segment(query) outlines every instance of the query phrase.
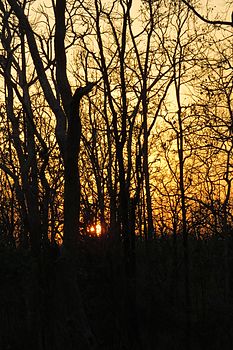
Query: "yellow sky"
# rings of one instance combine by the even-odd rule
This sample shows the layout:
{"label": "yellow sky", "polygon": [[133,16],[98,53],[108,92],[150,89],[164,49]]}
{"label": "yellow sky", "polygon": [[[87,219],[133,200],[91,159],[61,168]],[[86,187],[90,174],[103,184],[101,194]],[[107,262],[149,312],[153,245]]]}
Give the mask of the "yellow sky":
{"label": "yellow sky", "polygon": [[[200,0],[200,2],[202,9],[202,14],[205,15],[207,14],[207,6],[211,8],[212,6],[213,10],[213,17],[217,15],[217,16],[221,16],[219,17],[224,20],[226,15],[227,17],[227,19],[230,20],[229,15],[230,17],[232,10],[233,12],[233,1],[225,0]],[[231,2],[231,6],[229,5]],[[227,12],[226,14],[226,10],[228,10]]]}
{"label": "yellow sky", "polygon": [[[213,12],[212,14],[214,18],[217,15],[221,17],[219,19],[225,20],[224,19],[230,20],[231,13],[233,10],[233,0],[199,0],[200,8],[202,15],[206,16],[207,12],[207,6],[213,8]],[[133,9],[137,10],[139,8],[141,1],[139,0],[133,0]],[[50,1],[42,0],[37,0],[35,5],[38,5],[42,3],[46,4],[50,3]],[[107,3],[111,4],[114,0],[102,0],[103,3]],[[227,8],[228,10],[226,14],[226,12]]]}

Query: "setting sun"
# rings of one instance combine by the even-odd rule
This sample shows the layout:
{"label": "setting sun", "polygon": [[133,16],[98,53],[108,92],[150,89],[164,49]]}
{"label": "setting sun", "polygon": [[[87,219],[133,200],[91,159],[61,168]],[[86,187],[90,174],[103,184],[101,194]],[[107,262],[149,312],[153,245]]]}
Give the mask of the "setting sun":
{"label": "setting sun", "polygon": [[98,224],[96,226],[96,235],[99,237],[101,234],[101,226],[102,225]]}
{"label": "setting sun", "polygon": [[87,229],[87,233],[88,231],[90,236],[95,236],[100,237],[102,231],[101,229],[101,225],[99,224],[94,225],[96,224],[92,225],[88,228]]}

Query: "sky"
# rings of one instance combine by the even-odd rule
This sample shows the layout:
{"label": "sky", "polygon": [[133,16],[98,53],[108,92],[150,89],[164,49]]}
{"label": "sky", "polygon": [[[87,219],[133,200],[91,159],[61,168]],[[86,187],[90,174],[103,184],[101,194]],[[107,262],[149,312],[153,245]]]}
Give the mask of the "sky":
{"label": "sky", "polygon": [[[228,18],[228,20],[230,20],[229,15],[230,17],[232,10],[233,12],[233,1],[225,0],[201,0],[200,3],[202,6],[203,11],[202,14],[205,15],[207,14],[206,8],[207,4],[208,6],[213,8],[213,17],[217,15],[220,16],[221,16],[220,18],[224,20],[225,18],[226,13],[225,12],[227,8],[229,9],[227,14]],[[231,6],[228,4],[231,3]],[[224,18],[222,18],[223,15]]]}
{"label": "sky", "polygon": [[[223,20],[224,20],[226,15],[226,11],[227,7],[229,9],[227,15],[228,19],[230,20],[231,13],[233,10],[233,1],[231,0],[200,0],[200,8],[202,11],[202,15],[204,15],[204,17],[207,13],[207,7],[213,8],[213,10],[212,14],[214,18],[217,15],[222,17],[219,17]],[[135,8],[137,8],[140,1],[137,0],[133,0],[133,5],[134,3]],[[231,6],[229,5],[231,2]],[[105,1],[108,2],[108,1],[109,0]]]}

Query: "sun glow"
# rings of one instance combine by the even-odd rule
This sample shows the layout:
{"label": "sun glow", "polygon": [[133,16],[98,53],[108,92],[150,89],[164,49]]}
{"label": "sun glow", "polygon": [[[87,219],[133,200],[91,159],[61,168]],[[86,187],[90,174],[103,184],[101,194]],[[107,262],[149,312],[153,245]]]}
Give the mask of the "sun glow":
{"label": "sun glow", "polygon": [[101,226],[102,225],[98,224],[96,226],[96,235],[99,237],[101,234],[101,230],[102,232],[101,227]]}
{"label": "sun glow", "polygon": [[100,237],[102,232],[102,229],[100,224],[95,224],[97,225],[92,225],[88,227],[90,228],[87,228],[87,231],[91,237],[92,236]]}

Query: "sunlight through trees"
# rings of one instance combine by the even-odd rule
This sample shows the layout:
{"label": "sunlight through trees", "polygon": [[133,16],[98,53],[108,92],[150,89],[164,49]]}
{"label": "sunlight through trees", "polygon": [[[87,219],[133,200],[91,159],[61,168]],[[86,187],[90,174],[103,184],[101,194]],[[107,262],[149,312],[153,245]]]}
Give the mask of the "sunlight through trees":
{"label": "sunlight through trees", "polygon": [[[231,242],[233,230],[233,199],[232,195],[233,165],[232,159],[233,143],[233,25],[229,16],[231,1],[224,7],[227,17],[213,17],[216,10],[206,7],[206,13],[196,1],[143,0],[139,3],[132,0],[103,1],[99,0],[24,1],[2,0],[0,4],[1,29],[0,48],[0,247],[30,251],[35,259],[52,254],[63,259],[60,268],[61,279],[66,286],[60,295],[56,295],[67,308],[60,310],[68,317],[69,311],[74,320],[81,314],[82,323],[69,326],[78,334],[83,334],[84,348],[97,349],[97,342],[88,321],[88,316],[82,301],[76,276],[77,266],[82,263],[85,241],[102,248],[109,269],[117,275],[118,258],[124,268],[122,293],[126,311],[127,349],[150,349],[150,345],[146,345],[146,333],[141,332],[137,312],[138,299],[137,276],[144,263],[159,267],[158,255],[163,259],[159,244],[163,241],[171,245],[169,256],[169,285],[173,290],[172,304],[178,294],[183,301],[185,318],[184,335],[186,350],[191,346],[190,340],[194,319],[192,313],[196,300],[192,293],[192,274],[196,271],[191,258],[195,253],[194,245],[199,242],[223,241],[225,271],[223,279],[225,301],[229,302],[231,293]],[[180,258],[182,262],[182,287],[175,285],[179,275]],[[143,255],[140,244],[144,246],[146,254],[141,265],[137,262]],[[79,297],[68,299],[72,292]],[[147,270],[147,279],[154,279]]]}

